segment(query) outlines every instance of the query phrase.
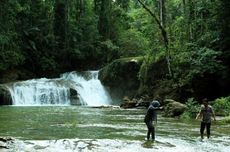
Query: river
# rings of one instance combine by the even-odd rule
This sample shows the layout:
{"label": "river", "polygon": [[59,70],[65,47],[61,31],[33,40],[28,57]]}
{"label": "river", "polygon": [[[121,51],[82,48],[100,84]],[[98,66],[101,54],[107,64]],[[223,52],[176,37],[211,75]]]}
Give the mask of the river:
{"label": "river", "polygon": [[31,152],[70,152],[80,151],[83,152],[93,151],[100,152],[114,152],[118,151],[131,152],[146,152],[150,151],[163,152],[165,151],[170,152],[194,152],[228,152],[230,148],[230,125],[218,123],[218,121],[213,124],[211,128],[211,138],[200,141],[199,132],[199,121],[185,121],[175,118],[167,118],[163,117],[159,114],[157,127],[156,128],[156,141],[154,142],[145,140],[146,132],[147,130],[143,120],[146,109],[121,109],[117,107],[98,108],[83,106],[2,106],[0,109],[0,137],[14,137],[13,141],[5,143],[5,148],[0,148],[0,152],[10,152],[15,151],[22,152],[26,151]]}

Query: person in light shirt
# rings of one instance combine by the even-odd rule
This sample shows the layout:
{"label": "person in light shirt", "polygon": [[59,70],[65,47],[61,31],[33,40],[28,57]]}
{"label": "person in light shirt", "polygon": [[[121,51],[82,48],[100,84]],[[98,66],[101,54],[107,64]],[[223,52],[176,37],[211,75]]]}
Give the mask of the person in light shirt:
{"label": "person in light shirt", "polygon": [[208,104],[208,102],[207,98],[206,98],[202,100],[203,104],[202,106],[201,104],[201,108],[199,112],[196,117],[196,119],[201,118],[200,131],[201,139],[205,138],[204,137],[204,131],[206,127],[207,137],[208,138],[210,138],[210,131],[212,119],[210,118],[213,117],[216,122],[215,114],[212,107]]}

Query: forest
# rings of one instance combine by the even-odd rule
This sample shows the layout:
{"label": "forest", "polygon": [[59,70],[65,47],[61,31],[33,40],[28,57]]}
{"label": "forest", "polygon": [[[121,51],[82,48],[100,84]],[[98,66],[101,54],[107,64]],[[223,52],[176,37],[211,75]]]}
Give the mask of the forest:
{"label": "forest", "polygon": [[36,152],[40,151],[59,152],[79,151],[84,152],[118,152],[181,152],[229,152],[230,146],[230,16],[230,0],[0,0],[0,151],[6,152],[19,151]]}
{"label": "forest", "polygon": [[[144,61],[142,63],[138,76],[143,82],[148,90],[157,85],[150,82],[152,73],[148,71],[153,64],[161,60],[165,62],[164,68],[167,72],[160,76],[160,81],[159,85],[164,87],[165,83],[169,84],[178,89],[183,99],[192,96],[199,98],[207,97],[211,99],[229,95],[230,85],[230,4],[230,0],[0,0],[0,82],[4,83],[13,81],[44,77],[52,78],[64,72],[71,71],[97,70],[102,68],[117,59],[133,57],[142,57]],[[162,68],[156,68],[155,72],[161,73]],[[147,92],[142,89],[139,94]],[[192,88],[192,91],[184,91]],[[190,93],[195,91],[199,93]]]}

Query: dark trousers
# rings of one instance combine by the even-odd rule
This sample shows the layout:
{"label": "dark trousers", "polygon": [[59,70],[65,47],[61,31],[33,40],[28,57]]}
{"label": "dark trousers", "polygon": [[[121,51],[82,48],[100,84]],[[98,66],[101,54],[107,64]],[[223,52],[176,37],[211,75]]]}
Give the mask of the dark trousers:
{"label": "dark trousers", "polygon": [[147,126],[148,129],[147,136],[148,141],[150,138],[150,134],[152,136],[152,140],[155,140],[155,128],[152,123],[152,121],[147,121],[149,122],[145,122]]}
{"label": "dark trousers", "polygon": [[210,136],[210,131],[211,123],[209,123],[201,122],[200,129],[201,136],[203,139],[203,136],[205,128],[206,128],[207,134],[208,139]]}

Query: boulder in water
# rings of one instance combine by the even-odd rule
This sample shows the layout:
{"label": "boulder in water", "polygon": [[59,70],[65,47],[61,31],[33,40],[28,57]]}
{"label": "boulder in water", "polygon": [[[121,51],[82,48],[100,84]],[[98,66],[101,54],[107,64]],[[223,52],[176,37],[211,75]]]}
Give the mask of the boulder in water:
{"label": "boulder in water", "polygon": [[5,85],[0,85],[0,105],[12,105],[12,100],[11,95],[8,89]]}
{"label": "boulder in water", "polygon": [[143,99],[145,98],[138,98],[140,99],[133,98],[131,101],[126,95],[123,99],[123,102],[120,107],[125,108],[133,108],[144,107],[148,107],[150,103],[150,101],[148,100]]}
{"label": "boulder in water", "polygon": [[[80,101],[77,90],[70,88],[70,99],[71,105],[82,105],[81,101]],[[85,103],[82,104],[85,105],[87,103],[83,104]]]}
{"label": "boulder in water", "polygon": [[125,108],[133,108],[137,106],[137,101],[135,100],[130,100],[126,95],[123,99],[123,102],[120,107]]}
{"label": "boulder in water", "polygon": [[167,116],[171,117],[180,116],[187,108],[187,106],[186,105],[176,101],[167,99],[168,100],[163,103],[167,103],[164,108],[164,115]]}
{"label": "boulder in water", "polygon": [[113,99],[118,99],[120,102],[124,96],[128,96],[130,98],[134,97],[137,93],[138,87],[139,89],[140,82],[138,78],[138,74],[143,61],[143,57],[137,57],[135,58],[124,58],[115,60],[111,63],[100,70],[99,74],[99,78],[103,85],[108,89],[110,94]]}

